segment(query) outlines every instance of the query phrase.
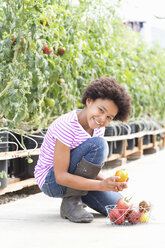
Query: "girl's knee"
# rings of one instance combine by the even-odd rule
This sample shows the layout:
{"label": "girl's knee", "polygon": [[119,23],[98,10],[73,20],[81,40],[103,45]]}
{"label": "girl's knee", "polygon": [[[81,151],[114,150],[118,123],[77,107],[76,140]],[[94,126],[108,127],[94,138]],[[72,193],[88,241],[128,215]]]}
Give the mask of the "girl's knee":
{"label": "girl's knee", "polygon": [[97,148],[97,154],[98,152],[100,156],[104,158],[102,159],[106,159],[107,158],[109,149],[107,141],[102,137],[94,137],[92,138],[94,143]]}
{"label": "girl's knee", "polygon": [[102,137],[95,137],[91,138],[94,139],[94,143],[99,147],[97,148],[103,149],[107,149],[108,147],[107,141]]}

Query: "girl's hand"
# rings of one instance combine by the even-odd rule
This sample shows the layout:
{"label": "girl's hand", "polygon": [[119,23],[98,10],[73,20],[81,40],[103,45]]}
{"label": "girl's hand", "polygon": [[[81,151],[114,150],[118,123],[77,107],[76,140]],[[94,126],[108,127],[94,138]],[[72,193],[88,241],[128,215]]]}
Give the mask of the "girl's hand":
{"label": "girl's hand", "polygon": [[116,182],[116,179],[120,177],[114,176],[110,176],[112,177],[109,177],[101,181],[100,182],[101,187],[101,191],[114,191],[116,192],[121,191],[126,188],[127,188],[127,183],[125,182]]}

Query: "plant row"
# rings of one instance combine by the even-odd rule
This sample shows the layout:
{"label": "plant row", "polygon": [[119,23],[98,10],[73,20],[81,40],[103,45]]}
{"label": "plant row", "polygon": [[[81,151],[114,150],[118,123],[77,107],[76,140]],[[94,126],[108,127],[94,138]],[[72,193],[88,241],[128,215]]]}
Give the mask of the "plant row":
{"label": "plant row", "polygon": [[92,79],[108,76],[116,78],[119,83],[125,86],[132,98],[132,117],[139,117],[145,114],[153,115],[157,120],[163,122],[165,119],[164,104],[165,86],[164,88],[165,68],[165,53],[164,49],[155,45],[149,45],[144,42],[139,34],[124,26],[121,20],[116,14],[117,5],[120,1],[116,1],[108,3],[100,0],[92,1],[79,1],[79,4],[73,5],[72,1],[17,0],[9,1],[2,0],[0,4],[0,126],[4,128],[5,124],[10,130],[14,130],[21,133],[38,132],[44,129],[48,128],[49,124],[60,115],[75,108],[81,108],[81,96],[84,89]]}

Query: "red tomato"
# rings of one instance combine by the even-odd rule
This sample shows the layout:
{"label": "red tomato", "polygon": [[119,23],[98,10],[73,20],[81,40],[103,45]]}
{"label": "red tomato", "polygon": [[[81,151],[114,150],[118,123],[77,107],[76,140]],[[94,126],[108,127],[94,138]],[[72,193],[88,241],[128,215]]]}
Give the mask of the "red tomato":
{"label": "red tomato", "polygon": [[119,169],[121,170],[117,170],[115,174],[115,176],[119,176],[121,178],[115,180],[118,182],[126,182],[128,179],[128,174],[126,170],[124,169]]}
{"label": "red tomato", "polygon": [[142,212],[149,212],[151,208],[151,204],[148,202],[144,200],[140,202],[139,205],[139,211]]}
{"label": "red tomato", "polygon": [[124,211],[126,213],[127,213],[133,208],[133,204],[129,202],[130,201],[125,198],[120,198],[117,202],[117,206],[120,212],[122,209],[122,213]]}
{"label": "red tomato", "polygon": [[48,21],[42,20],[40,20],[40,24],[47,26],[49,26],[49,25]]}
{"label": "red tomato", "polygon": [[139,210],[133,209],[128,213],[127,214],[127,221],[128,219],[129,223],[134,224],[136,224],[140,222],[142,215],[142,214]]}
{"label": "red tomato", "polygon": [[115,224],[120,224],[124,223],[124,222],[126,218],[125,214],[121,213],[118,208],[115,208],[111,210],[109,214],[110,220]]}
{"label": "red tomato", "polygon": [[52,53],[53,49],[51,48],[50,50],[47,44],[45,44],[43,50],[44,53],[50,55]]}
{"label": "red tomato", "polygon": [[57,55],[63,55],[64,54],[66,50],[64,46],[63,48],[62,46],[58,48],[58,51]]}

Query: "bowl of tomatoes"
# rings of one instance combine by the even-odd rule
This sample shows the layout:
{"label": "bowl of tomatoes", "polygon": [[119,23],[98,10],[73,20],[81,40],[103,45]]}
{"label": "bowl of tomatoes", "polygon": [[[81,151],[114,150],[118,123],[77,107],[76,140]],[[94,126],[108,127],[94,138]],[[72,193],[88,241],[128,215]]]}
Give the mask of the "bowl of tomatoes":
{"label": "bowl of tomatoes", "polygon": [[127,225],[144,223],[148,223],[151,212],[151,204],[148,202],[144,200],[139,203],[140,204],[135,205],[125,198],[120,198],[117,202],[117,204],[115,205],[108,205],[105,207],[107,212],[107,217],[108,223],[115,225]]}

